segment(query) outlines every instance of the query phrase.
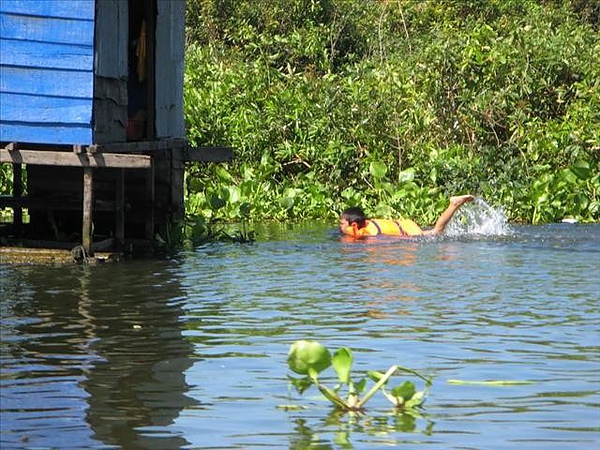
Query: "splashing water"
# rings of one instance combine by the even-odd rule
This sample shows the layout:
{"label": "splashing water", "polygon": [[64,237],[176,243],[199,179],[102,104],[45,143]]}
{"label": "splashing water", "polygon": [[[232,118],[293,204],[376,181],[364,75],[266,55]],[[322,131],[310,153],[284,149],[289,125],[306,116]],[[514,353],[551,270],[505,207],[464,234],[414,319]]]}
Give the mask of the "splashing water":
{"label": "splashing water", "polygon": [[504,236],[510,233],[506,216],[502,208],[494,208],[488,204],[481,198],[476,198],[473,202],[463,205],[455,214],[446,229],[445,234],[449,236],[473,235],[486,236]]}

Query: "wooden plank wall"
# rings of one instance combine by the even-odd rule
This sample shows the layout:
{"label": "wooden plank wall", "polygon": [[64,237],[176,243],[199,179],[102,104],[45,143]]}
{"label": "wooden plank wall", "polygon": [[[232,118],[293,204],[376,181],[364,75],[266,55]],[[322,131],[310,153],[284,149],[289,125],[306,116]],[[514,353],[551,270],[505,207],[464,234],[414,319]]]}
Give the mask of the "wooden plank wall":
{"label": "wooden plank wall", "polygon": [[96,58],[94,98],[94,143],[99,144],[118,142],[125,142],[127,138],[127,108],[128,102],[127,87],[128,65],[128,2],[120,0],[103,0],[97,2],[96,21]]}
{"label": "wooden plank wall", "polygon": [[156,118],[156,134],[158,138],[185,138],[185,130],[183,104],[184,56],[185,0],[157,0],[156,43],[156,84],[155,88]]}
{"label": "wooden plank wall", "polygon": [[92,113],[94,74],[94,26],[95,0],[74,1],[70,0],[1,0],[0,5],[0,92],[2,103],[0,110],[0,134],[4,142],[23,142],[53,144],[92,144]]}

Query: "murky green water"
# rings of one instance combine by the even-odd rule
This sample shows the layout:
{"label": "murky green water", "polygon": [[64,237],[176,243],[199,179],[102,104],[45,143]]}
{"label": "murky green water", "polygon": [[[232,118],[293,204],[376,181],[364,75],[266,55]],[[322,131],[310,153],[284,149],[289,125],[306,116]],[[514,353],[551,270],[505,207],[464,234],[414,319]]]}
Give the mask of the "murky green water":
{"label": "murky green water", "polygon": [[[594,448],[600,445],[600,225],[552,225],[540,227],[515,227],[505,236],[460,236],[416,242],[388,240],[354,243],[341,242],[331,227],[316,224],[263,230],[254,245],[210,244],[168,261],[137,261],[91,267],[1,267],[1,448],[253,449],[378,449],[397,444],[407,448],[503,449]],[[301,397],[288,390],[286,358],[290,343],[297,339],[316,339],[334,350],[343,344],[355,350],[355,372],[387,368],[394,363],[408,366],[435,377],[421,417],[395,415],[384,397],[373,397],[363,417],[339,416],[312,390]],[[450,380],[515,380],[529,383],[500,386],[451,384]],[[304,409],[282,409],[280,405],[298,405]]]}

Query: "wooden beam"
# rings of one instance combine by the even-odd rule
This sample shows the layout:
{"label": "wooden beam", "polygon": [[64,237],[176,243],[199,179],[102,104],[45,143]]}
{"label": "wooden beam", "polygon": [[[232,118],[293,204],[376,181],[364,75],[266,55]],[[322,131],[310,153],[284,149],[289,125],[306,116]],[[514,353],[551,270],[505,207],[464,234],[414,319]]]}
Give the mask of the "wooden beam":
{"label": "wooden beam", "polygon": [[60,166],[88,167],[126,168],[135,169],[133,168],[147,169],[151,167],[151,156],[143,155],[136,155],[112,153],[98,153],[92,154],[55,151],[31,150],[21,150],[19,149],[11,151],[0,148],[0,163],[26,164]]}
{"label": "wooden beam", "polygon": [[[232,160],[234,157],[234,150],[230,147],[212,147],[208,146],[190,147],[185,139],[172,138],[160,140],[102,144],[96,144],[85,147],[81,147],[81,152],[86,154],[91,157],[95,157],[99,154],[121,155],[121,157],[128,156],[143,156],[134,154],[152,152],[162,150],[183,150],[183,157],[185,161],[209,162],[223,162]],[[69,152],[77,154],[77,147],[73,146],[62,149],[54,147],[56,150],[44,150],[34,147],[30,149],[23,149],[23,144],[13,143],[8,143],[1,152],[2,162],[12,162],[6,152],[9,151],[11,155],[18,153],[18,149],[27,152],[37,151],[49,153],[52,152],[63,154]],[[80,162],[76,162],[72,164],[62,164],[81,166]],[[106,167],[121,167],[119,166],[103,166]],[[71,157],[68,161],[74,161]],[[51,165],[59,165],[52,163]]]}
{"label": "wooden beam", "polygon": [[150,152],[158,150],[181,149],[185,148],[189,145],[185,139],[171,138],[173,139],[168,139],[148,141],[142,141],[118,143],[97,144],[88,146],[86,149],[88,153],[95,153],[99,152],[108,153],[131,153]]}
{"label": "wooden beam", "polygon": [[[81,211],[82,204],[80,200],[72,199],[64,199],[34,198],[24,196],[16,197],[4,195],[0,195],[0,208],[24,208],[40,210]],[[93,206],[95,211],[106,211],[111,212],[116,211],[116,206],[114,202],[103,200],[96,200]]]}
{"label": "wooden beam", "polygon": [[184,161],[210,162],[224,162],[232,160],[234,156],[233,149],[228,147],[188,147],[184,154]]}

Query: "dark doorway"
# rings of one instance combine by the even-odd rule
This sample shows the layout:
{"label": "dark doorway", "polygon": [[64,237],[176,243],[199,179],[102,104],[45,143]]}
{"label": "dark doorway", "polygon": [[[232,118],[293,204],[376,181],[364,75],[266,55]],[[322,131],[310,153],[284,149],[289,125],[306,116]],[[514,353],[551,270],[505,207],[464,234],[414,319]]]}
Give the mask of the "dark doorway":
{"label": "dark doorway", "polygon": [[128,120],[127,137],[129,141],[150,140],[155,137],[154,116],[155,55],[156,0],[129,0],[129,7],[128,92]]}

